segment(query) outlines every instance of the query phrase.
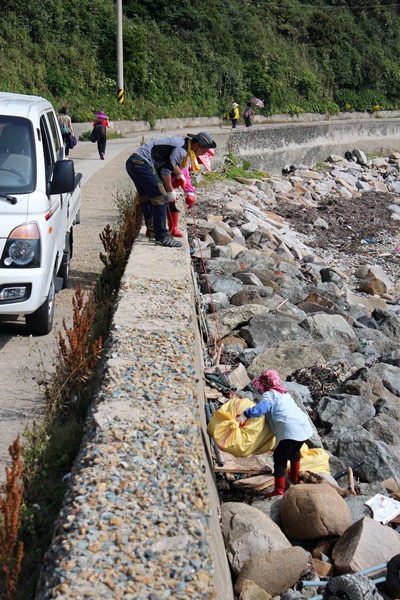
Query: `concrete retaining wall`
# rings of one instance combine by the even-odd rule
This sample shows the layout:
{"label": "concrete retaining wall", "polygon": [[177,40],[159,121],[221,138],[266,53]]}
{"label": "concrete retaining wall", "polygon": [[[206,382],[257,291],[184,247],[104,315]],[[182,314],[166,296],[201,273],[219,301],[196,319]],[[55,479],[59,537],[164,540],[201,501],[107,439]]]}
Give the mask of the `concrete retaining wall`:
{"label": "concrete retaining wall", "polygon": [[[400,147],[400,119],[371,119],[361,121],[334,121],[315,123],[302,123],[273,125],[253,126],[250,131],[239,129],[232,134],[228,141],[228,145],[235,156],[241,161],[248,160],[254,168],[273,174],[280,174],[283,167],[288,164],[302,164],[310,167],[327,159],[330,154],[342,154],[357,147],[365,152],[377,152],[382,148],[396,149]],[[229,147],[225,147],[226,153]]]}
{"label": "concrete retaining wall", "polygon": [[123,280],[106,356],[104,381],[87,423],[87,433],[77,460],[52,543],[47,553],[36,599],[65,598],[77,600],[160,598],[168,597],[197,600],[208,598],[233,600],[232,582],[219,523],[219,502],[211,462],[204,410],[202,347],[196,318],[190,253],[186,239],[182,250],[170,249],[150,244],[142,232],[133,247]]}

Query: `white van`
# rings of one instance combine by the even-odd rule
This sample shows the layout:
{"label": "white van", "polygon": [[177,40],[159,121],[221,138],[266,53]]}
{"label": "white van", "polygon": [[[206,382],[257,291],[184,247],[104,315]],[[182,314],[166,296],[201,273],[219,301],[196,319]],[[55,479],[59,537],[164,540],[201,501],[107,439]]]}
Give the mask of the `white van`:
{"label": "white van", "polygon": [[44,335],[50,332],[53,322],[55,299],[55,279],[57,275],[63,278],[63,287],[67,287],[73,242],[73,225],[80,221],[81,185],[81,174],[75,174],[73,161],[65,159],[61,133],[55,111],[49,102],[39,97],[0,92],[0,319],[13,318],[24,315],[28,332],[35,335]]}

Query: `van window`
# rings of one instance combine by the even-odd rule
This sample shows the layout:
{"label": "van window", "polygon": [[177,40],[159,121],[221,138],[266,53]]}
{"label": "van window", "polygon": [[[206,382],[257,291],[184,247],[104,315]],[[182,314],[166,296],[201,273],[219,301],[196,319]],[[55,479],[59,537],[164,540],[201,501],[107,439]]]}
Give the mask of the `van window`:
{"label": "van window", "polygon": [[33,136],[34,134],[31,122],[27,119],[19,117],[0,115],[0,192],[15,194],[32,192],[36,186],[36,161],[35,148]]}
{"label": "van window", "polygon": [[58,128],[56,124],[56,120],[53,111],[49,111],[46,113],[48,120],[53,140],[53,142],[56,153],[57,158],[59,159],[62,157],[61,152],[61,147],[60,140],[58,134]]}

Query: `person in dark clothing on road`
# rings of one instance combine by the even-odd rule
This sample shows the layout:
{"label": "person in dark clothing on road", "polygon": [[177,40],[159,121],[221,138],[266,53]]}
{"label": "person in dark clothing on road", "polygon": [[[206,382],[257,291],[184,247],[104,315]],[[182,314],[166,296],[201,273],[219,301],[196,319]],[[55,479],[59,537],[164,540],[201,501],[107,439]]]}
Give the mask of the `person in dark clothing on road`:
{"label": "person in dark clothing on road", "polygon": [[216,148],[216,144],[210,135],[204,131],[197,134],[189,134],[185,137],[164,137],[145,143],[130,156],[126,163],[126,169],[136,188],[141,203],[146,226],[149,233],[149,239],[154,240],[157,245],[174,248],[181,247],[182,243],[172,238],[169,234],[167,226],[167,208],[170,202],[175,202],[177,193],[172,184],[171,179],[172,174],[185,180],[181,168],[189,169],[193,166],[197,167],[197,157],[205,153],[211,148]]}
{"label": "person in dark clothing on road", "polygon": [[246,108],[243,114],[244,121],[246,127],[252,127],[252,122],[251,120],[255,113],[254,109],[252,107],[251,102],[247,102]]}
{"label": "person in dark clothing on road", "polygon": [[[109,126],[109,121],[107,116],[102,109],[95,115],[95,119],[93,123],[94,129],[96,128],[96,139],[99,156],[101,160],[105,160],[106,142],[106,131],[108,124]],[[97,129],[99,129],[100,133],[97,132]]]}

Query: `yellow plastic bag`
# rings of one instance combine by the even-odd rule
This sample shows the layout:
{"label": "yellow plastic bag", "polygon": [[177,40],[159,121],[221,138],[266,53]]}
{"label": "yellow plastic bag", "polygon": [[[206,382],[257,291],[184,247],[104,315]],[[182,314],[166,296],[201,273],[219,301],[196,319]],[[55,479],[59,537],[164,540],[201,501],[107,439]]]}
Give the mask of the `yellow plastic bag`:
{"label": "yellow plastic bag", "polygon": [[[308,470],[314,473],[322,473],[322,472],[330,474],[329,461],[329,455],[324,449],[320,448],[315,448],[309,449],[308,444],[303,444],[300,450],[300,470],[304,471]],[[288,463],[288,471],[290,468],[290,463]]]}
{"label": "yellow plastic bag", "polygon": [[248,419],[245,425],[240,428],[235,416],[240,414],[247,408],[255,405],[249,398],[232,398],[225,403],[213,415],[208,425],[207,432],[213,438],[219,449],[229,453],[237,457],[243,457],[253,454],[262,454],[274,448],[275,444],[275,438],[271,432],[264,416],[257,418]]}

